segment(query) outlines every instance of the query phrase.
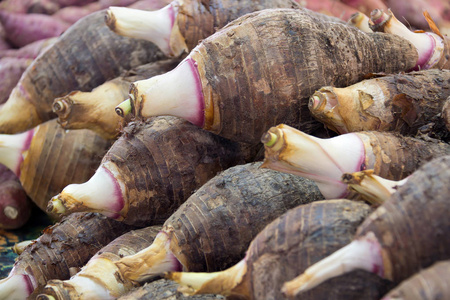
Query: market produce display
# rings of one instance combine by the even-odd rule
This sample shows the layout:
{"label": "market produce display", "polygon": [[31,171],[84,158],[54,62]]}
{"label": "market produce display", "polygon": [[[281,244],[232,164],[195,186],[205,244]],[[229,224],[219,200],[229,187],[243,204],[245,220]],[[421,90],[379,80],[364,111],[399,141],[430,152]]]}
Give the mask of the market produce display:
{"label": "market produce display", "polygon": [[324,0],[4,0],[0,2],[0,300],[219,299],[442,299],[449,297],[450,230],[448,204],[450,176],[450,6],[447,0]]}

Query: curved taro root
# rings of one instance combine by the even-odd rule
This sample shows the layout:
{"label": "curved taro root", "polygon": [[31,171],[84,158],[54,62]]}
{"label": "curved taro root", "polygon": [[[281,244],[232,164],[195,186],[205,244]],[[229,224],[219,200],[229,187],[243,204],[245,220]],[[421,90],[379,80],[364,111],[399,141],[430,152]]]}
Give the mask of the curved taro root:
{"label": "curved taro root", "polygon": [[[114,262],[125,256],[132,255],[150,245],[162,227],[160,226],[152,226],[137,230],[128,232],[120,236],[111,242],[96,253],[79,272],[67,280],[50,280],[45,287],[42,294],[37,297],[38,300],[52,299],[53,300],[82,300],[101,299],[105,300],[110,299],[115,299],[119,296],[131,290],[134,286],[129,282],[121,282],[119,277],[114,274],[118,271]],[[107,292],[101,287],[106,287]]]}
{"label": "curved taro root", "polygon": [[74,90],[89,91],[108,80],[112,79],[118,76],[124,71],[143,64],[161,59],[165,56],[150,42],[134,40],[127,38],[121,37],[111,32],[104,22],[104,11],[98,11],[82,19],[64,32],[54,44],[36,58],[25,72],[0,111],[0,133],[6,133],[11,134],[25,131],[34,127],[41,123],[56,117],[52,110],[52,104],[55,98],[63,96]]}
{"label": "curved taro root", "polygon": [[130,118],[123,119],[115,113],[115,107],[120,103],[127,98],[131,82],[151,77],[165,73],[176,67],[180,60],[178,59],[167,59],[142,65],[124,73],[122,76],[111,80],[97,87],[90,92],[74,91],[63,97],[54,99],[52,110],[58,115],[58,123],[65,129],[90,129],[96,132],[106,139],[111,139],[116,138],[120,131],[126,124]]}
{"label": "curved taro root", "polygon": [[0,135],[0,162],[6,165],[15,172],[27,194],[38,207],[45,211],[49,200],[66,186],[71,183],[80,183],[88,179],[99,165],[103,155],[112,143],[89,130],[82,130],[66,131],[59,126],[55,120],[51,120],[33,129],[20,134],[10,135]]}
{"label": "curved taro root", "polygon": [[[187,273],[171,272],[166,277],[180,283],[182,287],[178,290],[188,295],[208,293],[218,293],[238,299],[282,299],[281,287],[284,282],[293,278],[303,271],[311,264],[330,254],[351,241],[358,227],[371,211],[370,207],[364,203],[348,200],[326,200],[298,206],[292,209],[265,227],[253,240],[249,247],[243,260],[227,270],[214,273]],[[389,285],[374,274],[358,271],[329,282],[307,294],[303,294],[301,299],[378,299],[386,292]]]}
{"label": "curved taro root", "polygon": [[429,25],[433,32],[412,32],[394,16],[390,10],[386,13],[379,9],[375,9],[370,16],[372,23],[371,28],[375,31],[380,31],[397,35],[409,40],[416,48],[419,56],[414,70],[428,69],[432,68],[443,69],[450,69],[450,40],[446,37],[441,35],[438,29],[429,15],[425,14],[425,17]]}
{"label": "curved taro root", "polygon": [[348,189],[346,184],[341,181],[343,173],[351,173],[368,169],[374,169],[374,174],[390,180],[400,180],[411,174],[420,166],[433,158],[450,154],[450,144],[432,141],[428,142],[420,139],[405,137],[395,133],[381,132],[363,132],[343,134],[329,139],[320,139],[283,124],[270,129],[262,138],[265,148],[265,157],[263,167],[269,168],[283,172],[291,173],[313,179],[326,199],[354,197]]}
{"label": "curved taro root", "polygon": [[446,260],[441,262],[438,262],[405,280],[381,299],[384,300],[392,300],[396,299],[400,300],[405,299],[445,299],[450,297],[450,260]]}
{"label": "curved taro root", "polygon": [[139,122],[130,123],[124,130],[124,134],[108,150],[95,174],[84,184],[71,184],[66,187],[48,203],[48,211],[56,213],[66,214],[76,211],[95,211],[130,224],[145,226],[163,223],[194,191],[219,172],[235,165],[252,161],[260,147],[259,145],[254,147],[230,141],[203,130],[181,119],[173,117],[157,117],[145,123]]}
{"label": "curved taro root", "polygon": [[359,227],[353,241],[333,254],[311,266],[302,274],[284,285],[283,290],[288,297],[301,293],[314,287],[331,278],[359,269],[374,273],[393,282],[398,283],[438,261],[450,259],[450,244],[447,237],[447,230],[450,226],[450,207],[448,203],[450,188],[450,156],[444,156],[433,160],[423,166],[411,175],[407,182],[403,185],[382,205],[375,210]]}
{"label": "curved taro root", "polygon": [[113,239],[134,228],[130,226],[93,213],[74,213],[52,226],[45,229],[42,235],[24,249],[17,259],[12,270],[7,278],[0,280],[0,299],[25,299],[32,294],[37,294],[50,279],[68,279],[72,268],[80,268],[98,251]]}
{"label": "curved taro root", "polygon": [[226,27],[204,40],[171,72],[145,80],[134,82],[130,90],[130,99],[122,103],[118,108],[132,113],[138,117],[147,117],[157,115],[173,115],[181,117],[205,129],[233,140],[257,143],[264,132],[272,126],[282,123],[289,124],[310,133],[322,124],[313,119],[307,107],[309,98],[313,92],[324,85],[345,86],[358,82],[369,72],[383,72],[392,73],[410,69],[417,63],[417,52],[411,44],[398,36],[377,33],[367,34],[352,26],[318,19],[317,14],[304,9],[272,9],[249,14],[230,23]]}
{"label": "curved taro root", "polygon": [[212,0],[207,2],[198,0],[175,0],[160,10],[154,11],[145,11],[137,9],[118,7],[111,7],[107,10],[106,17],[106,23],[109,28],[117,34],[129,37],[147,40],[156,44],[167,56],[179,56],[185,52],[191,51],[201,40],[206,38],[235,19],[248,13],[269,8],[299,8],[298,4],[291,0]]}
{"label": "curved taro root", "polygon": [[338,88],[329,86],[321,88],[310,97],[309,108],[314,116],[329,128],[341,134],[350,132],[365,131],[397,131],[404,135],[416,135],[421,127],[430,123],[435,123],[433,134],[437,136],[448,137],[450,134],[446,129],[441,119],[441,115],[445,101],[450,95],[450,70],[442,70],[432,69],[423,71],[391,75],[365,80],[344,88]]}
{"label": "curved taro root", "polygon": [[29,219],[31,212],[31,203],[27,196],[16,175],[4,165],[0,163],[0,228],[5,229],[17,229],[24,225]]}
{"label": "curved taro root", "polygon": [[115,263],[119,268],[121,278],[125,281],[142,282],[168,271],[177,271],[208,272],[221,270],[238,262],[244,255],[251,241],[268,223],[288,210],[302,204],[324,199],[312,181],[297,176],[260,168],[261,162],[231,167],[216,176],[201,187],[164,223],[163,231],[158,234],[153,244],[134,255],[125,257]]}

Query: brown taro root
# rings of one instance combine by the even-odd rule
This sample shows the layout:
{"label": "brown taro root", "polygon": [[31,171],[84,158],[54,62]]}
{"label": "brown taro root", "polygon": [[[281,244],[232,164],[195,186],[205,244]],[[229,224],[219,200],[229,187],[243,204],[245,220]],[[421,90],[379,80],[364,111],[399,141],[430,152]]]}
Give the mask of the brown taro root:
{"label": "brown taro root", "polygon": [[385,72],[390,73],[411,69],[416,63],[417,53],[411,44],[398,36],[378,33],[365,33],[352,26],[320,20],[315,13],[305,9],[270,9],[246,15],[232,22],[224,28],[201,42],[173,71],[145,80],[134,82],[130,90],[130,99],[118,106],[124,113],[131,112],[139,118],[167,114],[182,117],[196,125],[230,139],[249,142],[257,142],[265,131],[278,124],[285,123],[309,133],[323,125],[313,118],[307,107],[309,97],[319,88],[325,85],[346,86],[361,81],[366,74],[373,72]]}
{"label": "brown taro root", "polygon": [[119,7],[111,7],[107,10],[106,19],[106,23],[109,28],[117,34],[129,37],[147,40],[153,42],[168,56],[178,56],[193,49],[202,39],[206,38],[235,19],[248,13],[269,8],[296,8],[300,7],[292,0],[213,0],[209,1],[193,0],[175,0],[160,10],[154,11],[146,11],[135,9]]}
{"label": "brown taro root", "polygon": [[[137,230],[128,232],[120,236],[111,242],[96,253],[79,272],[67,280],[54,279],[49,281],[43,290],[42,294],[37,297],[38,300],[50,299],[55,300],[69,300],[114,299],[132,289],[134,286],[128,282],[122,283],[119,277],[115,275],[118,270],[114,262],[119,260],[120,258],[134,254],[151,244],[161,228],[161,226],[152,226]],[[95,289],[97,285],[109,287],[106,294],[103,289]]]}
{"label": "brown taro root", "polygon": [[[247,251],[244,259],[229,269],[214,273],[193,273],[171,272],[166,277],[181,283],[180,291],[188,295],[210,293],[219,293],[234,299],[285,299],[281,293],[281,287],[284,282],[293,278],[303,271],[311,264],[327,256],[350,242],[355,234],[357,228],[370,213],[371,209],[367,204],[349,200],[326,200],[298,206],[292,209],[268,225],[254,238]],[[361,271],[357,271],[329,282],[297,299],[379,299],[388,290],[389,284],[374,274]]]}
{"label": "brown taro root", "polygon": [[110,31],[104,23],[104,11],[98,11],[82,19],[71,27],[49,48],[38,56],[24,73],[19,82],[13,90],[9,98],[0,111],[0,133],[6,133],[11,134],[25,131],[34,127],[43,122],[56,117],[52,110],[52,105],[55,98],[63,96],[74,90],[89,91],[108,80],[112,79],[118,76],[124,71],[149,62],[158,60],[164,57],[157,47],[149,42],[134,40],[118,36]]}
{"label": "brown taro root", "polygon": [[66,186],[71,183],[81,183],[90,178],[100,164],[102,157],[112,143],[104,139],[90,130],[80,130],[66,131],[60,127],[56,120],[51,120],[23,133],[11,135],[4,134],[0,135],[0,163],[4,164],[18,176],[23,187],[27,194],[38,207],[45,211],[49,200]]}
{"label": "brown taro root", "polygon": [[425,141],[421,139],[402,136],[396,133],[382,132],[365,132],[349,133],[326,139],[322,139],[304,133],[286,125],[282,124],[270,129],[262,138],[265,148],[265,157],[263,167],[269,168],[283,172],[288,172],[314,180],[326,199],[354,197],[348,189],[346,184],[341,181],[343,173],[351,173],[368,169],[374,169],[374,174],[390,180],[400,180],[411,174],[421,165],[434,158],[450,154],[450,145],[446,143],[437,141]]}
{"label": "brown taro root", "polygon": [[147,78],[167,72],[174,68],[179,63],[180,59],[169,59],[161,61],[149,63],[125,72],[122,76],[108,81],[89,92],[73,91],[65,96],[54,100],[53,106],[53,110],[58,116],[58,123],[65,129],[90,129],[96,132],[106,139],[111,139],[116,138],[120,131],[126,124],[130,120],[122,118],[115,113],[115,107],[120,103],[127,98],[131,82]]}
{"label": "brown taro root", "polygon": [[445,125],[448,131],[450,131],[450,95],[445,102],[442,111],[442,117],[445,123]]}
{"label": "brown taro root", "polygon": [[29,219],[31,212],[31,203],[27,196],[16,175],[4,165],[0,163],[0,228],[5,229],[17,229],[24,225]]}
{"label": "brown taro root", "polygon": [[384,204],[379,207],[360,225],[352,242],[324,259],[312,265],[302,274],[284,285],[283,290],[287,296],[292,296],[311,289],[327,280],[347,273],[356,269],[360,269],[377,274],[381,277],[392,281],[396,284],[438,261],[450,259],[450,244],[448,240],[448,231],[450,227],[450,207],[448,203],[450,191],[450,156],[444,156],[433,160],[423,166],[411,175],[407,182],[399,188]]}
{"label": "brown taro root", "polygon": [[161,279],[148,283],[116,299],[119,300],[182,300],[220,300],[225,298],[218,295],[205,295],[189,296],[185,296],[181,293],[177,291],[178,284],[170,280],[164,279]]}
{"label": "brown taro root", "polygon": [[312,181],[297,176],[260,168],[261,162],[232,167],[224,171],[210,180],[195,192],[164,224],[163,229],[156,237],[154,242],[146,248],[134,255],[125,257],[116,262],[123,280],[142,283],[164,272],[173,271],[208,272],[222,270],[238,262],[243,257],[251,241],[265,226],[288,210],[302,204],[324,199]]}
{"label": "brown taro root", "polygon": [[72,270],[82,267],[99,250],[117,237],[133,229],[133,227],[94,213],[76,213],[64,218],[58,223],[45,229],[42,235],[32,243],[26,247],[17,259],[8,277],[0,281],[0,299],[25,299],[33,293],[38,293],[50,279],[69,279]]}
{"label": "brown taro root", "polygon": [[422,71],[391,75],[365,80],[345,88],[338,88],[329,86],[321,88],[310,97],[309,108],[314,116],[332,130],[340,134],[361,131],[397,131],[404,135],[416,135],[421,127],[431,123],[433,128],[430,135],[444,139],[450,139],[450,133],[446,128],[441,116],[445,101],[450,95],[450,70],[442,70],[432,69]]}
{"label": "brown taro root", "polygon": [[415,275],[405,280],[394,289],[387,294],[382,300],[395,300],[420,299],[425,300],[442,299],[446,299],[450,298],[450,260],[445,260],[447,261],[438,262],[427,268],[421,271]]}
{"label": "brown taro root", "polygon": [[371,26],[372,30],[377,31],[394,34],[402,37],[408,40],[416,47],[419,58],[415,67],[414,70],[428,69],[432,68],[443,69],[450,69],[450,40],[445,36],[441,35],[438,29],[429,15],[425,14],[425,18],[433,32],[425,32],[421,31],[417,32],[412,32],[394,16],[390,10],[386,13],[379,9],[373,10],[370,17],[372,22]]}
{"label": "brown taro root", "polygon": [[237,164],[253,161],[257,151],[261,149],[259,144],[254,147],[230,141],[203,130],[181,119],[174,117],[158,117],[146,122],[131,122],[124,130],[122,135],[107,152],[95,174],[84,184],[70,184],[51,200],[48,207],[48,212],[67,214],[76,211],[95,211],[130,224],[146,226],[163,223],[194,191],[219,172]]}

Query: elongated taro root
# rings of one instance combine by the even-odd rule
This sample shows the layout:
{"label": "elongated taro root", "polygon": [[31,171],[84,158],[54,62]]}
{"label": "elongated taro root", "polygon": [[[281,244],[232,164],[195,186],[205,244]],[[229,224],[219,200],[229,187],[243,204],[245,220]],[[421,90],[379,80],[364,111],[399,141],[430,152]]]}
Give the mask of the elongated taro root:
{"label": "elongated taro root", "polygon": [[111,139],[116,138],[120,131],[126,124],[130,120],[122,118],[115,113],[115,107],[120,103],[127,98],[131,82],[147,78],[167,72],[174,68],[179,63],[179,59],[169,59],[143,65],[126,72],[122,76],[111,80],[97,87],[90,92],[74,91],[63,97],[54,99],[53,110],[58,116],[58,123],[65,129],[90,129],[96,132],[106,139]]}
{"label": "elongated taro root", "polygon": [[89,91],[108,80],[112,79],[118,76],[124,71],[143,64],[161,59],[163,55],[153,43],[125,38],[112,33],[104,23],[104,11],[98,11],[82,19],[65,31],[53,45],[37,57],[23,75],[21,79],[11,93],[10,97],[0,111],[0,133],[12,134],[28,130],[43,122],[56,117],[52,110],[52,105],[55,98],[63,96],[74,90]]}
{"label": "elongated taro root", "polygon": [[[218,293],[238,299],[282,299],[281,287],[284,282],[293,278],[306,269],[310,264],[320,260],[350,242],[355,234],[357,228],[372,210],[367,204],[349,200],[325,200],[299,206],[290,210],[269,224],[254,238],[247,251],[244,259],[229,269],[214,273],[198,273],[172,272],[165,276],[179,283],[183,286],[178,290],[188,295],[208,293]],[[373,274],[361,271],[357,271],[332,281],[305,295],[300,299],[379,299],[387,290],[388,284]]]}
{"label": "elongated taro root", "polygon": [[4,134],[0,136],[0,163],[4,163],[9,168],[18,176],[23,187],[27,194],[38,207],[45,211],[49,200],[69,184],[83,182],[90,178],[100,164],[102,157],[110,146],[111,142],[104,139],[90,130],[80,130],[66,131],[60,127],[56,120],[51,120],[23,133],[11,135]]}
{"label": "elongated taro root", "polygon": [[[96,253],[79,272],[68,280],[61,280],[55,279],[49,281],[43,291],[43,294],[37,297],[38,300],[51,299],[68,300],[83,299],[87,300],[94,299],[114,299],[132,289],[134,286],[128,282],[122,283],[119,277],[115,275],[118,271],[114,262],[119,260],[120,258],[134,254],[151,244],[161,228],[161,226],[151,226],[139,230],[131,231],[120,236],[111,242]],[[106,294],[103,288],[96,289],[97,285],[109,287]]]}
{"label": "elongated taro root", "polygon": [[195,192],[164,224],[163,229],[157,236],[153,244],[134,255],[125,257],[115,263],[120,268],[120,276],[124,281],[143,282],[168,271],[175,271],[208,272],[222,270],[238,262],[243,257],[252,239],[270,222],[288,210],[301,204],[323,199],[318,189],[312,181],[297,176],[260,168],[261,162],[231,167],[213,178]]}
{"label": "elongated taro root", "polygon": [[29,219],[31,212],[31,203],[27,196],[16,175],[4,165],[0,163],[0,228],[5,229],[16,229],[22,227]]}
{"label": "elongated taro root", "polygon": [[117,34],[129,37],[147,40],[156,44],[167,56],[178,56],[185,52],[189,52],[197,45],[199,41],[209,36],[233,20],[248,13],[269,8],[296,8],[300,7],[292,0],[243,0],[239,1],[231,0],[214,0],[210,1],[190,0],[175,0],[160,10],[154,11],[145,11],[136,9],[119,7],[111,7],[107,10],[106,19],[106,24],[111,30]]}
{"label": "elongated taro root", "polygon": [[311,266],[301,275],[285,284],[283,290],[288,297],[313,288],[328,279],[359,269],[374,273],[393,282],[398,283],[437,261],[450,259],[450,244],[447,237],[450,221],[448,217],[450,210],[448,203],[450,188],[450,156],[446,156],[435,159],[424,165],[410,176],[407,182],[403,185],[381,206],[375,211],[360,225],[353,241],[333,254]]}
{"label": "elongated taro root", "polygon": [[309,102],[309,108],[314,116],[329,128],[341,134],[350,132],[365,131],[397,131],[404,135],[416,135],[421,127],[430,123],[434,123],[433,135],[448,139],[450,134],[447,130],[441,116],[442,111],[445,101],[450,95],[450,70],[441,70],[434,69],[422,71],[390,75],[382,77],[365,80],[345,88],[338,88],[329,86],[321,88],[312,95]]}
{"label": "elongated taro root", "polygon": [[439,299],[445,299],[450,297],[450,260],[445,260],[447,261],[438,262],[427,268],[421,271],[415,275],[405,280],[398,286],[387,294],[382,300],[392,300],[396,299],[400,300],[405,299],[422,299],[426,300]]}
{"label": "elongated taro root", "polygon": [[114,239],[134,228],[130,226],[93,213],[74,213],[52,226],[45,229],[42,235],[31,244],[27,246],[17,259],[12,270],[7,278],[0,280],[0,299],[25,299],[33,293],[37,294],[50,279],[68,279],[72,268],[80,268],[98,251]]}
{"label": "elongated taro root", "polygon": [[344,173],[351,173],[368,169],[374,169],[374,174],[390,180],[400,180],[411,174],[420,166],[433,158],[450,154],[450,144],[432,141],[428,142],[420,139],[401,136],[395,133],[381,132],[363,132],[343,134],[329,139],[321,139],[304,133],[294,128],[282,124],[270,129],[262,138],[265,148],[265,157],[263,167],[269,168],[283,172],[288,172],[314,180],[326,199],[354,197],[347,188],[347,184],[342,182],[341,178]]}
{"label": "elongated taro root", "polygon": [[373,174],[373,170],[366,170],[352,173],[344,173],[342,176],[342,181],[348,185],[348,189],[356,192],[360,195],[362,199],[370,203],[375,206],[378,206],[382,204],[391,197],[392,194],[403,184],[407,181],[409,177],[399,181],[388,180],[381,177]]}
{"label": "elongated taro root", "polygon": [[439,30],[429,16],[426,19],[430,26],[433,32],[412,32],[394,16],[390,10],[386,13],[379,9],[372,11],[372,12],[370,17],[373,25],[371,25],[372,30],[377,31],[394,34],[402,37],[408,40],[416,47],[419,57],[415,70],[435,68],[442,69],[450,69],[450,42],[448,38],[440,34]]}
{"label": "elongated taro root", "polygon": [[[249,14],[234,21],[215,34],[204,40],[171,72],[132,84],[130,91],[130,100],[123,102],[117,109],[125,113],[130,111],[139,118],[165,114],[179,116],[205,129],[231,139],[256,143],[264,132],[276,124],[285,123],[309,132],[322,125],[313,118],[307,107],[309,97],[319,88],[325,85],[346,86],[362,80],[364,75],[371,72],[396,72],[412,68],[417,58],[416,50],[405,40],[394,35],[376,33],[368,34],[346,24],[326,22],[318,18],[317,14],[305,9],[272,9]],[[411,57],[414,63],[407,64]]]}
{"label": "elongated taro root", "polygon": [[128,125],[122,135],[107,152],[94,175],[85,183],[68,185],[49,202],[48,212],[66,214],[76,211],[95,211],[130,224],[145,226],[163,223],[194,191],[219,172],[237,164],[253,161],[256,152],[260,147],[252,147],[227,140],[196,127],[188,122],[175,117],[159,117],[145,123],[135,122]]}

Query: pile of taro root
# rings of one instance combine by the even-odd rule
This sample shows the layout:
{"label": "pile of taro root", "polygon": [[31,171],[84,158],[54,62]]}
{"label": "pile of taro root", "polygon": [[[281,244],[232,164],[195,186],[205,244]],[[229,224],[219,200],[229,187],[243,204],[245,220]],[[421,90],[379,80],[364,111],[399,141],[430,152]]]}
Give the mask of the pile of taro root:
{"label": "pile of taro root", "polygon": [[13,246],[17,256],[8,276],[0,279],[0,299],[449,299],[450,291],[450,127],[450,2],[443,0],[422,1],[356,0],[309,1],[305,0],[110,0],[3,0],[0,5],[0,238],[32,224],[39,212],[53,222],[36,237]]}

